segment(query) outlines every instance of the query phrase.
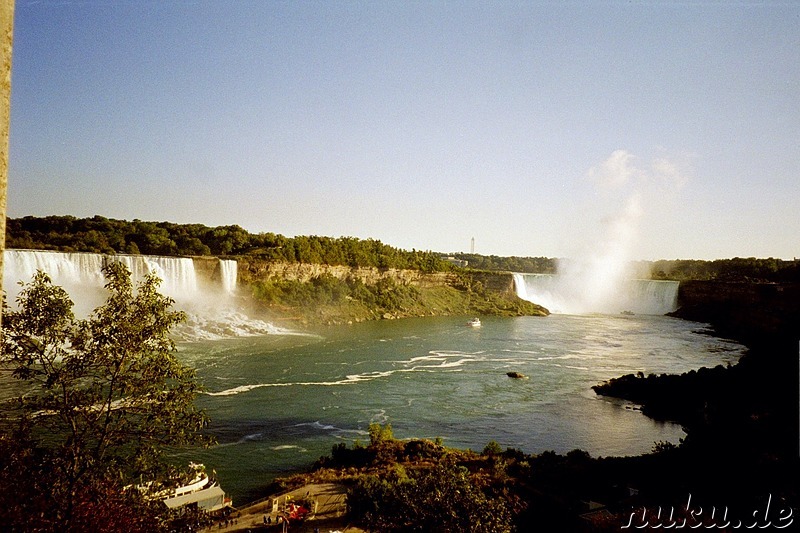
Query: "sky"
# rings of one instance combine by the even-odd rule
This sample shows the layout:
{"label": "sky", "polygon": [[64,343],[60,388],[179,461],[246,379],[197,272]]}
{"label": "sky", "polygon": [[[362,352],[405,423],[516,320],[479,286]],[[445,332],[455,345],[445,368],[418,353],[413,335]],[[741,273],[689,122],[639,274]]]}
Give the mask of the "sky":
{"label": "sky", "polygon": [[373,238],[400,248],[454,253],[474,251],[485,255],[567,257],[613,255],[633,259],[708,259],[755,256],[793,259],[800,251],[800,1],[716,2],[534,2],[368,2],[16,0],[12,76],[8,209],[9,217],[63,215],[240,226],[252,232]]}

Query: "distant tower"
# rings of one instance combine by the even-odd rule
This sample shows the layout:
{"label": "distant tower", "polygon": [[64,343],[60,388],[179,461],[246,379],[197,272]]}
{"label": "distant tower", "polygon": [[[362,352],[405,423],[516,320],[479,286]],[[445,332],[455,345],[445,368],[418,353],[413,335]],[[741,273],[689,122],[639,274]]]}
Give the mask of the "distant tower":
{"label": "distant tower", "polygon": [[475,252],[475,239],[473,236],[471,239],[471,254],[474,254]]}

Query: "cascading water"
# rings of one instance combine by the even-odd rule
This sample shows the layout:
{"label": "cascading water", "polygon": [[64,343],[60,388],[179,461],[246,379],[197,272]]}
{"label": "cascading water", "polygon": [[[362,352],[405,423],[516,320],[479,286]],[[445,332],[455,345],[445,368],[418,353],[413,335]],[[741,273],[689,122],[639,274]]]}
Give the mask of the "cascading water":
{"label": "cascading water", "polygon": [[96,299],[104,297],[105,278],[102,273],[102,267],[110,261],[118,261],[125,265],[131,273],[133,282],[136,283],[152,272],[161,279],[160,292],[171,297],[180,302],[190,301],[200,296],[197,279],[192,260],[188,258],[122,255],[106,255],[86,253],[66,253],[46,251],[18,250],[5,250],[4,255],[4,288],[9,295],[18,294],[19,289],[11,289],[21,281],[28,282],[39,269],[50,276],[54,284],[64,287],[78,304],[83,303],[77,300],[94,300],[88,304],[96,304]]}
{"label": "cascading water", "polygon": [[238,263],[234,260],[220,260],[220,268],[223,290],[228,294],[232,294],[236,291],[238,272]]}
{"label": "cascading water", "polygon": [[553,313],[570,314],[604,313],[613,314],[624,312],[651,315],[662,315],[675,310],[677,306],[678,282],[635,279],[619,282],[612,292],[608,290],[601,301],[586,292],[584,286],[571,283],[569,277],[546,274],[527,274],[515,273],[514,278],[517,295],[523,299],[534,302],[545,307]]}
{"label": "cascading water", "polygon": [[186,301],[195,299],[199,297],[198,283],[193,261],[188,258],[149,256],[116,255],[107,257],[106,261],[119,261],[126,265],[131,272],[134,282],[143,278],[148,274],[153,273],[161,279],[160,291],[178,300]]}
{"label": "cascading water", "polygon": [[187,311],[188,321],[174,330],[176,337],[185,340],[211,339],[282,332],[279,328],[257,319],[253,319],[242,313],[235,298],[237,275],[237,263],[233,260],[219,260],[219,278],[216,282],[198,279],[193,259],[174,257],[94,254],[25,250],[5,250],[4,255],[4,274],[3,285],[9,304],[12,308],[21,289],[20,282],[29,283],[37,271],[41,270],[50,276],[54,284],[64,288],[75,304],[74,311],[78,317],[87,317],[93,309],[103,304],[107,296],[102,268],[108,261],[120,261],[130,270],[134,285],[152,272],[162,280],[159,291],[175,300],[175,308]]}

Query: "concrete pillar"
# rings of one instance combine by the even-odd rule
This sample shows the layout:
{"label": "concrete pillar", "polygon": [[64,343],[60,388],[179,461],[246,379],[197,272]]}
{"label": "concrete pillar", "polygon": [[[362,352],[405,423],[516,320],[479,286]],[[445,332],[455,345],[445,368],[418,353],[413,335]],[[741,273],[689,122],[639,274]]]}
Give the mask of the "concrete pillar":
{"label": "concrete pillar", "polygon": [[3,273],[3,258],[5,246],[7,182],[10,112],[11,78],[11,73],[13,38],[14,0],[0,0],[0,149],[0,290],[2,289]]}

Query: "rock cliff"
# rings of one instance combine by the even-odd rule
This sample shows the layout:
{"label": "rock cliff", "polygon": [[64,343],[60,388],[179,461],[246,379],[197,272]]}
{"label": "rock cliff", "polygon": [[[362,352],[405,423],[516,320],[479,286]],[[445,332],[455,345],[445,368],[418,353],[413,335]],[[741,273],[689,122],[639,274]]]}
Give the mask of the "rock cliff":
{"label": "rock cliff", "polygon": [[[248,286],[256,301],[276,320],[294,320],[311,325],[359,322],[365,320],[438,315],[492,315],[513,316],[528,315],[543,316],[549,314],[546,309],[516,297],[512,273],[503,272],[439,272],[427,273],[415,270],[368,268],[352,268],[348,266],[268,261],[250,257],[239,257],[238,261],[238,280],[240,287]],[[209,275],[214,275],[213,267],[209,264]],[[368,289],[356,288],[359,283]]]}
{"label": "rock cliff", "polygon": [[800,283],[759,283],[704,281],[686,281],[680,283],[678,295],[679,308],[673,315],[681,318],[712,323],[719,333],[737,338],[747,343],[764,339],[777,340],[776,338],[791,340],[800,338]]}
{"label": "rock cliff", "polygon": [[333,265],[302,263],[295,263],[268,261],[245,257],[241,257],[237,259],[240,282],[245,283],[279,279],[304,282],[323,275],[329,275],[340,280],[351,278],[357,278],[367,285],[373,285],[382,279],[390,278],[401,284],[412,284],[422,287],[429,287],[450,285],[456,282],[457,278],[456,274],[443,272],[425,273],[414,270],[386,269],[363,267],[356,268],[340,265]]}

